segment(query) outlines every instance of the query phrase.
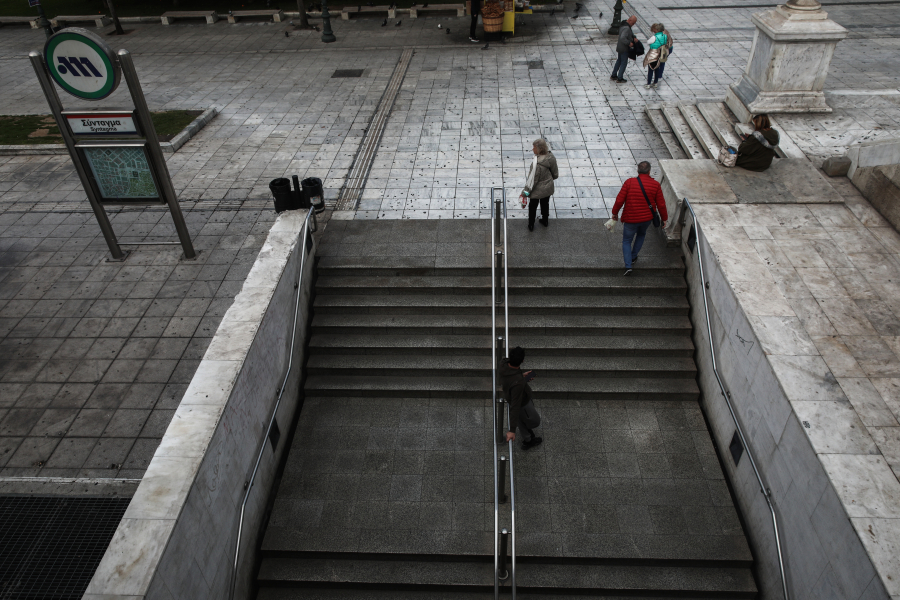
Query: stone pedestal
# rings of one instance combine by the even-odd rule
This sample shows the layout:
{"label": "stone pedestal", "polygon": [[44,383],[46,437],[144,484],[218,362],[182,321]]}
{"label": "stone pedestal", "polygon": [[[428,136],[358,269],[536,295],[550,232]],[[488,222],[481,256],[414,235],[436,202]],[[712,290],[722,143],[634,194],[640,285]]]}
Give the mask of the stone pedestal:
{"label": "stone pedestal", "polygon": [[847,30],[829,19],[817,3],[800,0],[796,3],[778,6],[776,9],[752,15],[752,19],[757,28],[746,69],[740,80],[730,86],[726,101],[735,114],[830,112],[822,92],[835,47],[848,34]]}

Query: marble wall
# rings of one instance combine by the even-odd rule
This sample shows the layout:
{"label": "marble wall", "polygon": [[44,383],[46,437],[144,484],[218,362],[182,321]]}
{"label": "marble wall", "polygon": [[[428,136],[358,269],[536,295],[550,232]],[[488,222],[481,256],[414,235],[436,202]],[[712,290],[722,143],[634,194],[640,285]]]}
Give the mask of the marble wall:
{"label": "marble wall", "polygon": [[[695,206],[702,227],[692,252],[686,245],[693,220],[688,212],[681,244],[685,254],[704,409],[747,527],[756,560],[761,598],[783,598],[771,515],[745,451],[736,466],[728,449],[736,428],[713,373],[697,254],[702,253],[710,303],[711,329],[719,372],[749,441],[764,482],[771,491],[779,519],[790,593],[794,600],[899,598],[896,520],[892,516],[900,504],[900,484],[888,463],[891,447],[877,444],[863,420],[868,418],[862,392],[854,397],[854,386],[863,387],[869,379],[838,370],[841,359],[846,366],[855,360],[837,352],[839,341],[824,333],[827,319],[807,284],[820,293],[827,279],[822,271],[798,273],[803,260],[823,260],[813,244],[824,241],[825,224],[848,226],[852,223],[836,222],[846,207],[815,207],[826,212],[817,223],[806,206]],[[886,424],[898,424],[892,414],[882,414]],[[827,306],[826,291],[820,301]]]}
{"label": "marble wall", "polygon": [[[261,444],[265,444],[263,459],[246,510],[236,598],[245,597],[249,588],[256,538],[279,456],[285,451],[287,434],[297,408],[315,250],[312,244],[301,286],[297,336],[292,348],[290,342],[301,257],[301,234],[306,211],[292,211],[279,215],[241,291],[224,317],[83,598],[90,600],[122,598],[185,599],[228,599],[239,514],[246,481],[250,478]],[[265,437],[269,419],[292,355],[293,365],[276,419],[282,435],[276,450]]]}

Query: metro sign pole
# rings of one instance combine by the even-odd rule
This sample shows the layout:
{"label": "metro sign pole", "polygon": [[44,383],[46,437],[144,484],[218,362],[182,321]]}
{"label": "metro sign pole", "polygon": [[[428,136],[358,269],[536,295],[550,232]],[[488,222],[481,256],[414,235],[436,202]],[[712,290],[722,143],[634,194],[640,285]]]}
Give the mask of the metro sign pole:
{"label": "metro sign pole", "polygon": [[[120,247],[103,205],[108,204],[133,205],[167,203],[180,242],[162,242],[162,244],[181,244],[185,258],[193,260],[196,256],[159,143],[129,51],[121,49],[117,56],[99,36],[81,28],[68,28],[51,36],[47,41],[44,54],[34,51],[28,55],[73,161],[83,187],[114,260],[124,260],[128,255]],[[53,82],[71,95],[86,100],[101,100],[113,93],[120,82],[123,73],[135,107],[133,111],[64,111]],[[135,244],[157,244],[161,242],[138,242]]]}

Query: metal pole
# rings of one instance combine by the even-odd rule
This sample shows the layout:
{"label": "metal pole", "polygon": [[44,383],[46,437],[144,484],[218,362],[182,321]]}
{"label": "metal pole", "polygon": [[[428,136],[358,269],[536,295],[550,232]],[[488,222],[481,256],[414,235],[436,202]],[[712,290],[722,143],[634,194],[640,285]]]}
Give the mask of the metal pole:
{"label": "metal pole", "polygon": [[[500,464],[498,465],[499,483],[498,491],[499,495],[499,503],[505,503],[507,499],[506,488],[506,472],[508,468],[507,463],[507,456],[500,456],[499,458]],[[501,579],[505,579],[505,577],[501,577]],[[502,553],[505,554],[505,549]]]}
{"label": "metal pole", "polygon": [[323,30],[321,38],[322,42],[327,43],[335,42],[336,38],[333,33],[330,22],[330,15],[327,6],[327,0],[322,0],[322,8]]}
{"label": "metal pole", "polygon": [[503,408],[504,400],[501,398],[497,398],[495,405],[495,412],[496,420],[495,418],[496,430],[496,444],[501,445],[506,442],[505,435],[505,430],[503,416]]}
{"label": "metal pole", "polygon": [[129,254],[120,248],[110,222],[108,216],[95,195],[91,180],[81,161],[75,148],[75,141],[70,132],[68,124],[62,115],[62,105],[47,72],[42,53],[33,50],[28,55],[58,125],[61,134],[67,147],[89,202],[112,255],[112,260],[123,261]]}
{"label": "metal pole", "polygon": [[499,579],[505,581],[509,576],[509,572],[507,566],[507,552],[509,535],[509,531],[505,528],[500,531],[500,570]]}
{"label": "metal pole", "polygon": [[611,25],[608,31],[608,35],[618,35],[620,26],[622,13],[623,9],[623,4],[622,0],[616,0],[614,7],[614,12]]}
{"label": "metal pole", "polygon": [[494,204],[495,224],[494,222],[495,230],[495,243],[502,243],[501,226],[502,228],[501,217],[501,199],[498,198],[494,200]]}
{"label": "metal pole", "polygon": [[[503,250],[496,250],[496,285],[497,289],[501,289],[503,276]],[[496,299],[496,305],[503,305],[503,297],[499,295]]]}
{"label": "metal pole", "polygon": [[196,256],[188,230],[179,206],[177,198],[155,130],[150,114],[130,52],[123,49],[118,51],[119,61],[136,110],[136,115],[147,142],[148,153],[158,175],[160,191],[169,208],[178,236],[183,248],[185,258],[192,259]]}

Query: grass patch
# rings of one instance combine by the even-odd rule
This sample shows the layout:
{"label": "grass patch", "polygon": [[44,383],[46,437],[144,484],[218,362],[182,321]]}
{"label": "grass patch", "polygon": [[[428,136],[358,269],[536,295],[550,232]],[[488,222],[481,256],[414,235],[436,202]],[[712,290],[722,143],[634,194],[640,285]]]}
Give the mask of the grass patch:
{"label": "grass patch", "polygon": [[[27,115],[25,116],[0,116],[0,145],[57,144],[63,144],[64,142],[52,115]],[[169,141],[203,112],[196,110],[176,110],[170,111],[153,112],[151,116],[160,141]]]}

